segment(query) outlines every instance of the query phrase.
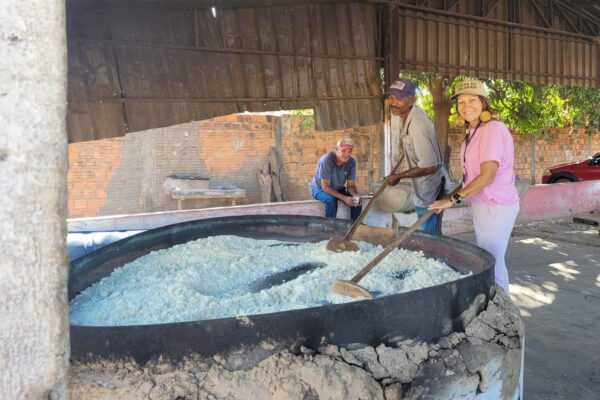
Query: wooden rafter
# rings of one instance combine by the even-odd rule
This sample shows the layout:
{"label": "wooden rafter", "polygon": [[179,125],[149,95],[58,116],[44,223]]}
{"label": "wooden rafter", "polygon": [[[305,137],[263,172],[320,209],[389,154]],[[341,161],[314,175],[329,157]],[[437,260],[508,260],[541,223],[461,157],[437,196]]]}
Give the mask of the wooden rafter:
{"label": "wooden rafter", "polygon": [[362,59],[370,61],[383,61],[384,57],[344,55],[306,53],[248,49],[240,48],[210,47],[191,45],[180,45],[165,43],[158,43],[124,40],[100,39],[70,36],[69,39],[71,42],[92,43],[100,43],[128,48],[137,47],[141,47],[159,49],[172,49],[210,53],[222,53],[264,55],[271,55],[283,57],[301,57],[342,59]]}
{"label": "wooden rafter", "polygon": [[552,0],[551,4],[554,4],[554,9],[559,9],[559,13],[568,21],[570,25],[573,29],[577,30],[574,22],[568,17],[566,15],[567,12],[582,18],[584,22],[590,31],[594,35],[598,35],[600,28],[600,18],[591,13],[587,10],[583,8],[574,8],[573,5],[566,4],[562,1],[558,0]]}
{"label": "wooden rafter", "polygon": [[520,24],[521,22],[521,4],[520,0],[508,0],[508,20],[513,23]]}
{"label": "wooden rafter", "polygon": [[590,32],[591,32],[595,35],[599,34],[598,33],[597,25],[595,26],[591,24],[590,23],[587,19],[583,18],[582,20]]}
{"label": "wooden rafter", "polygon": [[[508,12],[507,17],[500,20],[496,19],[491,19],[468,13],[451,11],[441,9],[442,3],[439,4],[439,8],[430,8],[420,7],[410,4],[396,2],[399,0],[370,0],[375,2],[380,1],[388,1],[402,10],[410,10],[424,13],[430,16],[439,15],[454,18],[461,20],[472,21],[480,23],[491,23],[496,26],[505,26],[511,28],[523,29],[528,31],[543,32],[542,34],[552,34],[565,35],[571,37],[583,38],[586,40],[593,39],[598,35],[592,34],[592,35],[580,32],[574,27],[571,29],[565,29],[551,28],[522,23],[522,5],[527,3],[522,0],[508,0]],[[554,10],[558,9],[557,5]]]}
{"label": "wooden rafter", "polygon": [[486,8],[483,16],[485,17],[497,6],[498,2],[498,0],[493,0],[487,3],[487,8]]}
{"label": "wooden rafter", "polygon": [[462,0],[452,0],[444,4],[444,10],[448,10],[458,5]]}
{"label": "wooden rafter", "polygon": [[535,0],[529,0],[529,3],[532,7],[536,13],[548,28],[552,28],[552,24],[549,22],[544,13],[537,3],[537,1]]}
{"label": "wooden rafter", "polygon": [[[556,2],[556,8],[561,15],[562,15],[565,20],[571,27],[575,32],[581,33],[579,29],[578,29],[576,25],[566,13],[567,12],[563,9],[564,5],[559,2]],[[572,10],[567,10],[567,11],[571,11]]]}
{"label": "wooden rafter", "polygon": [[595,16],[591,14],[586,10],[579,10],[580,14],[585,22],[593,33],[597,36],[600,28],[600,19]]}

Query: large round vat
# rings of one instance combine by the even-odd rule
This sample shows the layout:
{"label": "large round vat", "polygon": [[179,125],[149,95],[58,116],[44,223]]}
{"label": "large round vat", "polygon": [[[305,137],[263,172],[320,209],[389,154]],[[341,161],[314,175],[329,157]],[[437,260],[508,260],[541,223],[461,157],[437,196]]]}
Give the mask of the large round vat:
{"label": "large round vat", "polygon": [[[307,347],[316,348],[328,344],[344,345],[359,343],[375,346],[381,343],[388,344],[404,339],[430,340],[464,329],[466,316],[485,306],[491,295],[494,280],[492,256],[478,247],[450,238],[438,238],[417,232],[404,243],[403,247],[424,252],[426,256],[438,259],[466,275],[460,279],[444,284],[404,293],[367,300],[273,313],[210,320],[152,325],[103,327],[71,326],[71,359],[85,361],[97,358],[132,358],[141,363],[160,356],[176,361],[192,354],[198,354],[205,357],[248,349],[266,343],[276,349]],[[271,239],[304,242],[316,242],[329,239],[332,235],[343,236],[350,227],[350,221],[315,217],[280,215],[229,217],[200,220],[172,225],[148,231],[113,243],[73,261],[69,273],[69,299],[109,274],[112,270],[150,252],[204,237],[219,235],[235,235],[257,239]],[[340,279],[352,278],[340,275]]]}

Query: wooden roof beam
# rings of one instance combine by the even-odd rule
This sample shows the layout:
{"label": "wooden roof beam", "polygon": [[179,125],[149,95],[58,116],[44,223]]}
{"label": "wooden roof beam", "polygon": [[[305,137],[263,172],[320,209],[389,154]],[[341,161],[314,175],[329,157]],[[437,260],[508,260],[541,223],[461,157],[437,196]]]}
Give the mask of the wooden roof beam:
{"label": "wooden roof beam", "polygon": [[346,3],[352,2],[354,0],[151,0],[104,0],[100,1],[96,0],[66,0],[66,4],[67,8],[104,9],[110,8],[159,9],[211,9],[252,8],[286,6],[290,6],[304,4],[323,4]]}
{"label": "wooden roof beam", "polygon": [[590,22],[586,19],[584,18],[582,19],[583,23],[591,33],[592,34],[594,35],[598,35],[598,27],[599,26],[590,24]]}
{"label": "wooden roof beam", "polygon": [[552,28],[552,24],[549,22],[544,13],[538,5],[536,0],[529,0],[529,3],[537,14],[548,28]]}
{"label": "wooden roof beam", "polygon": [[498,2],[498,0],[494,0],[492,1],[487,3],[487,7],[484,12],[483,17],[487,17],[488,14],[497,6]]}
{"label": "wooden roof beam", "polygon": [[88,38],[82,37],[68,36],[68,40],[73,42],[90,43],[95,43],[108,44],[113,46],[134,47],[144,47],[170,49],[215,53],[253,54],[254,55],[270,55],[284,57],[301,57],[325,59],[345,59],[375,61],[384,61],[384,57],[368,56],[358,56],[347,54],[338,55],[334,54],[321,54],[298,52],[289,52],[261,50],[242,48],[210,47],[191,45],[180,45],[165,43],[157,43],[137,41]]}
{"label": "wooden roof beam", "polygon": [[477,16],[468,14],[438,9],[420,7],[405,3],[397,3],[393,0],[387,0],[390,4],[394,4],[401,10],[407,10],[420,12],[429,15],[439,15],[454,18],[458,20],[464,20],[504,27],[520,29],[530,32],[539,32],[570,37],[574,37],[586,40],[596,40],[595,35],[589,35],[578,32],[572,32],[568,30],[560,30],[547,28],[540,26],[526,25],[520,22],[514,22],[521,20],[520,8],[516,7],[522,4],[521,0],[508,0],[511,5],[509,11],[508,20],[492,20]]}
{"label": "wooden roof beam", "polygon": [[[565,9],[569,10],[573,13],[581,16],[587,19],[591,22],[595,24],[600,24],[600,17],[597,15],[592,13],[586,8],[580,7],[576,8],[571,5],[565,3],[561,0],[553,0],[559,4]],[[594,6],[594,8],[598,8],[600,6]]]}
{"label": "wooden roof beam", "polygon": [[444,10],[448,10],[460,4],[462,0],[451,0],[448,2],[444,1]]}
{"label": "wooden roof beam", "polygon": [[556,2],[556,8],[561,15],[562,15],[565,20],[575,32],[582,33],[571,19],[566,13],[566,11],[571,11],[569,10],[563,10],[564,5],[559,2]]}
{"label": "wooden roof beam", "polygon": [[521,24],[521,1],[519,0],[508,0],[508,19],[511,23],[520,24]]}
{"label": "wooden roof beam", "polygon": [[582,9],[583,10],[579,10],[579,13],[582,17],[585,22],[591,30],[593,32],[597,35],[598,33],[598,29],[600,26],[600,19],[597,18],[586,10]]}

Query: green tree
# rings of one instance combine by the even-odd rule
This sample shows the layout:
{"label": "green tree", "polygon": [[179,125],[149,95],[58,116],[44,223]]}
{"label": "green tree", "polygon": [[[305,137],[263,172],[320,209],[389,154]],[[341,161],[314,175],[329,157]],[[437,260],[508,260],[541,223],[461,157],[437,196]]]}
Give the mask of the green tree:
{"label": "green tree", "polygon": [[562,97],[568,100],[572,111],[572,126],[576,128],[584,128],[588,134],[594,134],[600,132],[600,89],[596,88],[568,87],[564,87],[560,89]]}
{"label": "green tree", "polygon": [[[597,133],[600,129],[600,89],[596,88],[568,87],[564,86],[531,84],[525,82],[496,79],[482,79],[488,88],[492,108],[496,111],[498,118],[507,124],[507,126],[525,135],[540,136],[550,128],[560,128],[569,126],[575,128],[585,128],[589,134]],[[431,73],[402,71],[401,76],[417,81],[420,85],[418,103],[434,121],[442,149],[447,147],[448,126],[454,126],[457,118],[450,99],[454,86],[465,78],[464,76],[449,77]]]}
{"label": "green tree", "polygon": [[301,122],[301,127],[305,129],[309,128],[314,125],[314,110],[312,109],[298,109],[294,110],[289,111],[291,116],[302,117],[303,117],[302,124]]}
{"label": "green tree", "polygon": [[558,128],[572,125],[574,120],[573,99],[565,97],[560,87],[553,85],[539,85],[516,81],[510,81],[495,79],[484,79],[486,84],[490,90],[489,97],[493,109],[497,111],[499,119],[506,123],[508,127],[515,129],[518,133],[540,136],[550,128]]}

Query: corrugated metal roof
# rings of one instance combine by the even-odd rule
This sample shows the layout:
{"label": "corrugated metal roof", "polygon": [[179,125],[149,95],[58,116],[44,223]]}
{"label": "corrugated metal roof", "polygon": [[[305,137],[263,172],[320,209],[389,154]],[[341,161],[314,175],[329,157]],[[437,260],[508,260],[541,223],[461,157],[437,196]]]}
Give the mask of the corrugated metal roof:
{"label": "corrugated metal roof", "polygon": [[[464,0],[426,1],[361,0],[304,0],[299,4],[292,0],[103,0],[68,0],[67,17],[69,77],[68,131],[71,142],[121,136],[127,132],[159,127],[243,111],[314,108],[317,130],[331,130],[380,122],[382,113],[380,72],[385,60],[387,78],[395,76],[400,69],[501,78],[541,83],[551,83],[598,87],[600,80],[599,40],[600,20],[595,4],[583,0],[489,1]],[[386,41],[389,54],[383,54]],[[210,11],[216,5],[216,17]]]}
{"label": "corrugated metal roof", "polygon": [[[549,21],[545,16],[547,12],[526,2],[493,2],[494,6],[482,10],[482,1],[468,0],[452,2],[453,6],[445,10],[433,10],[401,3],[397,10],[398,37],[395,41],[397,48],[392,48],[392,72],[394,77],[400,69],[434,72],[449,76],[462,75],[499,78],[537,83],[595,87],[600,87],[600,53],[597,37],[567,31],[569,23],[565,16],[557,11]],[[552,28],[540,26],[549,23]],[[515,10],[515,4],[521,5]]]}
{"label": "corrugated metal roof", "polygon": [[68,14],[69,98],[68,122],[70,141],[90,140],[123,135],[126,131],[135,131],[244,111],[259,111],[283,109],[314,108],[317,129],[332,130],[380,122],[382,111],[378,71],[383,59],[376,56],[377,10],[375,5],[367,3],[341,4],[303,5],[263,8],[218,10],[216,17],[208,10],[95,8],[70,10]]}

